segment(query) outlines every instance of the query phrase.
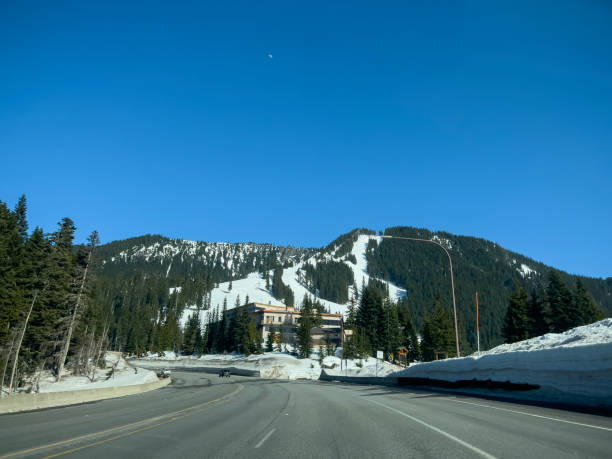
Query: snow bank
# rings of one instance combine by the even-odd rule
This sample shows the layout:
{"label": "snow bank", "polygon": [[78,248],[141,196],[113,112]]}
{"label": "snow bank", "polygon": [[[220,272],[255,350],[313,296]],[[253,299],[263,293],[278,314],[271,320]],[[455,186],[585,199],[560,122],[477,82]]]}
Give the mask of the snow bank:
{"label": "snow bank", "polygon": [[405,370],[393,374],[393,376],[428,378],[452,381],[475,379],[539,385],[540,389],[521,393],[519,397],[559,402],[609,406],[612,402],[612,319],[606,319],[593,324],[576,328],[560,334],[549,334],[517,343],[501,345],[480,355],[416,364]]}
{"label": "snow bank", "polygon": [[[201,367],[217,367],[230,366],[241,369],[260,371],[261,378],[280,379],[305,379],[318,380],[321,373],[321,368],[325,368],[327,373],[331,375],[339,374],[353,376],[376,376],[376,359],[371,358],[362,360],[362,367],[358,366],[360,360],[348,360],[348,370],[345,366],[345,360],[342,364],[344,370],[340,370],[340,358],[329,356],[324,358],[321,367],[316,352],[311,359],[300,359],[287,353],[270,352],[259,355],[251,355],[247,357],[240,354],[230,354],[226,355],[212,354],[199,357],[187,356],[178,356],[171,352],[165,352],[161,358],[158,354],[150,354],[142,359],[134,360],[135,364],[141,365],[151,368],[162,368],[170,362],[173,368],[182,367],[186,369]],[[384,376],[398,370],[397,366],[384,362],[378,362],[378,376]]]}
{"label": "snow bank", "polygon": [[612,319],[609,318],[592,324],[574,328],[563,333],[551,333],[515,343],[501,345],[488,351],[482,352],[480,356],[519,351],[534,351],[538,350],[592,345],[612,343]]}
{"label": "snow bank", "polygon": [[[40,379],[39,388],[39,393],[60,392],[125,386],[142,384],[157,381],[158,379],[154,371],[139,369],[137,371],[132,367],[121,357],[117,354],[108,352],[105,356],[105,369],[97,369],[92,382],[87,376],[74,376],[67,373],[63,376],[61,382],[56,382],[54,376],[49,372],[44,372]],[[115,367],[114,374],[108,379],[108,373]],[[27,387],[22,387],[19,391],[25,391]]]}

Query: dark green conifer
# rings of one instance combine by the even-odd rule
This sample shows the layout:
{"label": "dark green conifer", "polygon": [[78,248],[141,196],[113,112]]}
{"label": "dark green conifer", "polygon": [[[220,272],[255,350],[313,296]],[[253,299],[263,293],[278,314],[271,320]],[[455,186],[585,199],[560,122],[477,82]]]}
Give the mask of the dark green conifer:
{"label": "dark green conifer", "polygon": [[266,352],[272,352],[274,347],[274,345],[276,338],[276,328],[274,325],[270,325],[267,338],[266,341]]}
{"label": "dark green conifer", "polygon": [[422,339],[421,342],[421,348],[422,356],[424,361],[430,361],[436,359],[436,353],[445,352],[451,357],[456,357],[456,352],[453,319],[452,313],[448,308],[444,308],[438,298],[434,303],[434,310],[432,316],[425,316],[421,330]]}
{"label": "dark green conifer", "polygon": [[574,303],[579,315],[579,323],[576,325],[584,325],[599,321],[605,317],[603,312],[599,306],[596,303],[591,295],[586,289],[580,279],[577,279],[573,296]]}
{"label": "dark green conifer", "polygon": [[546,291],[546,302],[549,315],[548,320],[552,332],[559,333],[565,331],[574,326],[580,319],[579,313],[575,306],[572,296],[565,283],[557,270],[551,269],[549,273],[549,282]]}
{"label": "dark green conifer", "polygon": [[510,298],[508,307],[504,322],[503,335],[506,343],[512,343],[524,340],[528,338],[530,329],[530,320],[528,316],[528,295],[520,284]]}

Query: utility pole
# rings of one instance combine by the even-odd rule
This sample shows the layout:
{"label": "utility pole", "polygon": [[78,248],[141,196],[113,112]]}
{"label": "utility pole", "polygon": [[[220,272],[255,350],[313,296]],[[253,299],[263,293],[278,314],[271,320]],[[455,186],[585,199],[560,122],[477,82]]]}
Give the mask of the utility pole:
{"label": "utility pole", "polygon": [[476,322],[477,340],[477,344],[478,354],[480,357],[480,349],[479,330],[479,314],[478,297],[478,293],[477,291],[475,295],[476,301]]}
{"label": "utility pole", "polygon": [[454,321],[455,334],[456,342],[456,351],[457,357],[460,357],[460,353],[458,333],[458,329],[457,316],[454,283],[452,261],[450,254],[446,248],[441,244],[433,240],[417,238],[395,236],[383,235],[379,237],[390,239],[397,239],[415,241],[430,243],[434,244],[441,248],[446,254],[449,260],[450,272],[451,287],[453,307]]}

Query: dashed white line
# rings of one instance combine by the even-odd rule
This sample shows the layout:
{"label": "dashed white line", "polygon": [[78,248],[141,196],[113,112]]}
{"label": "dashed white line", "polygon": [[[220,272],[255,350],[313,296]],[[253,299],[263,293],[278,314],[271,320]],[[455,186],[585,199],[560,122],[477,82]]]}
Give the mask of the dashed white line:
{"label": "dashed white line", "polygon": [[458,443],[483,457],[489,459],[496,459],[494,456],[446,432],[436,427],[410,415],[403,412],[394,408],[381,403],[374,400],[367,400],[373,403],[378,405],[403,416],[432,430]]}
{"label": "dashed white line", "polygon": [[260,441],[255,447],[255,449],[256,449],[262,446],[265,441],[275,432],[276,428],[273,428],[267,435],[263,437]]}
{"label": "dashed white line", "polygon": [[453,401],[459,403],[468,404],[493,409],[525,415],[549,420],[581,426],[586,427],[608,431],[612,432],[612,428],[610,428],[588,424],[556,418],[540,415],[514,410],[482,404],[460,400],[453,398],[447,398],[447,400]]}

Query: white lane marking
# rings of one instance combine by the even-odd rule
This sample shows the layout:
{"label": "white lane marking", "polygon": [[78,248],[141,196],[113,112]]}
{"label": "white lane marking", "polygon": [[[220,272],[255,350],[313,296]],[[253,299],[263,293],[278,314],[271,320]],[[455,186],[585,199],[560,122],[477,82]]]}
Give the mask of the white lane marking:
{"label": "white lane marking", "polygon": [[255,446],[255,450],[256,449],[263,445],[264,442],[275,432],[276,428],[273,428],[266,436],[261,439],[259,443]]}
{"label": "white lane marking", "polygon": [[401,411],[376,401],[372,400],[367,400],[373,403],[388,409],[428,428],[456,442],[478,454],[488,459],[496,459],[496,457],[444,431],[419,419],[416,418]]}
{"label": "white lane marking", "polygon": [[519,414],[550,420],[565,423],[608,431],[612,431],[612,428],[610,428],[588,424],[572,421],[556,418],[540,415],[514,410],[482,404],[471,402],[464,401],[449,397],[448,400],[453,401],[459,403],[467,404],[499,410]]}

